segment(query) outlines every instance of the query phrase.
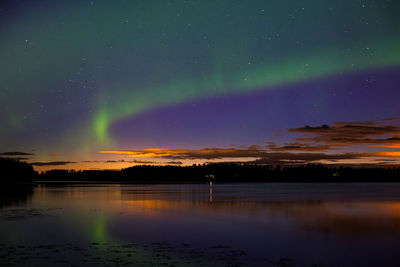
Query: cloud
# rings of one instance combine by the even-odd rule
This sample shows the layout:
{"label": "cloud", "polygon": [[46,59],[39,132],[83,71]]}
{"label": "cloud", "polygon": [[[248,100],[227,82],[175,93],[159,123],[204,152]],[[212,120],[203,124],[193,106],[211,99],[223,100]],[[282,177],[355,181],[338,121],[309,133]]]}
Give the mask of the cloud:
{"label": "cloud", "polygon": [[127,163],[144,164],[159,164],[160,162],[151,161],[145,160],[126,160],[122,159],[120,160],[107,160],[103,162],[108,163],[119,163],[123,162]]}
{"label": "cloud", "polygon": [[326,145],[313,145],[295,142],[296,143],[290,143],[286,144],[283,146],[277,146],[277,144],[273,142],[267,142],[267,146],[269,150],[276,151],[311,151],[309,152],[316,151],[325,151],[333,149],[335,149],[330,146]]}
{"label": "cloud", "polygon": [[180,161],[167,161],[169,162],[165,162],[164,164],[175,165],[181,165],[184,163]]}
{"label": "cloud", "polygon": [[361,155],[358,153],[346,153],[338,154],[316,153],[292,153],[288,152],[286,153],[282,153],[276,152],[278,153],[267,153],[260,159],[254,161],[255,163],[262,164],[285,163],[300,163],[304,164],[308,163],[317,162],[323,160],[335,161],[340,160],[358,159]]}
{"label": "cloud", "polygon": [[366,145],[375,147],[400,148],[400,127],[399,118],[390,118],[381,120],[362,122],[352,122],[348,123],[344,122],[337,122],[332,124],[332,126],[326,125],[318,126],[314,127],[310,126],[306,126],[302,128],[289,129],[289,132],[308,134],[303,137],[294,139],[297,141],[304,142],[320,143],[332,147],[358,145]]}
{"label": "cloud", "polygon": [[[82,162],[87,163],[126,163],[145,164],[149,164],[154,165],[158,164],[163,165],[167,164],[174,165],[179,165],[184,164],[180,161],[157,161],[143,160],[139,160],[135,159],[131,160],[120,159],[118,160],[103,160],[105,161],[99,160],[93,160],[91,161],[87,160]],[[118,154],[124,154],[122,153],[115,153]]]}
{"label": "cloud", "polygon": [[2,152],[1,151],[0,156],[31,156],[35,154],[23,152]]}
{"label": "cloud", "polygon": [[115,163],[126,162],[123,160],[107,160],[103,162],[107,163]]}
{"label": "cloud", "polygon": [[206,148],[197,150],[181,149],[154,148],[150,148],[141,150],[130,150],[108,151],[100,151],[100,153],[123,154],[128,155],[134,157],[153,157],[160,158],[183,159],[214,159],[230,157],[234,158],[245,157],[259,157],[260,150],[253,146],[252,146],[247,149],[225,148]]}
{"label": "cloud", "polygon": [[208,148],[196,150],[180,149],[158,149],[156,148],[140,150],[110,151],[101,151],[101,153],[112,153],[129,155],[135,157],[139,155],[143,157],[152,157],[176,159],[186,159],[197,160],[195,159],[210,160],[228,158],[236,158],[241,160],[245,159],[253,159],[255,163],[263,164],[282,163],[309,163],[321,160],[329,160],[352,159],[358,158],[360,154],[354,153],[331,154],[319,153],[302,153],[280,152],[273,152],[263,149],[258,146],[251,146],[246,149],[226,148]]}
{"label": "cloud", "polygon": [[381,157],[400,157],[400,151],[381,151],[383,152],[369,153],[364,153],[361,155],[368,157],[372,157],[376,156]]}
{"label": "cloud", "polygon": [[[122,154],[137,158],[159,158],[177,160],[211,160],[224,159],[228,160],[237,159],[237,161],[250,161],[259,164],[288,164],[329,163],[364,164],[362,161],[369,163],[377,158],[400,158],[400,151],[375,151],[351,152],[351,146],[358,145],[364,145],[366,149],[373,147],[384,148],[400,148],[400,118],[391,118],[389,119],[361,122],[337,122],[330,125],[325,124],[320,126],[307,126],[300,128],[289,129],[288,132],[304,134],[304,136],[294,139],[295,141],[280,146],[274,142],[267,142],[265,147],[254,145],[246,147],[242,146],[234,145],[230,148],[179,149],[161,148],[149,148],[141,150],[120,150],[100,151],[100,153],[115,154]],[[336,153],[341,149],[343,153]]]}
{"label": "cloud", "polygon": [[69,164],[73,164],[77,162],[67,161],[52,161],[50,162],[36,162],[30,163],[31,165],[36,166],[60,166]]}
{"label": "cloud", "polygon": [[139,160],[132,160],[130,161],[126,161],[129,163],[144,164],[152,164],[157,163],[153,161]]}
{"label": "cloud", "polygon": [[184,158],[203,159],[209,159],[227,157],[240,157],[244,153],[247,155],[253,153],[257,153],[257,150],[252,148],[246,150],[231,148],[207,148],[198,150],[180,149],[156,148],[147,148],[149,149],[137,150],[128,150],[106,151],[100,151],[100,153],[123,154],[128,155],[134,157],[147,157],[170,158],[179,158],[186,159]]}

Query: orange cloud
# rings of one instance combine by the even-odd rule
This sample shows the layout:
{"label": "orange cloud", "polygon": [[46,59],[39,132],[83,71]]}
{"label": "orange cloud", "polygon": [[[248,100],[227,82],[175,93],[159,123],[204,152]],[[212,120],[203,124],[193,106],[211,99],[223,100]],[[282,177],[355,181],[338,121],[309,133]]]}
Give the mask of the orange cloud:
{"label": "orange cloud", "polygon": [[[193,160],[214,160],[218,159],[229,160],[235,159],[238,161],[251,161],[257,164],[300,164],[317,163],[370,164],[379,158],[381,166],[388,162],[392,159],[396,162],[389,162],[394,165],[400,161],[392,158],[400,157],[400,151],[391,151],[353,152],[346,151],[345,148],[357,145],[364,145],[366,150],[369,147],[390,148],[395,149],[400,148],[400,118],[392,118],[380,120],[363,122],[337,122],[330,125],[324,125],[315,127],[307,126],[301,128],[289,129],[289,132],[303,133],[307,136],[293,139],[297,142],[286,143],[280,146],[273,142],[268,142],[265,147],[254,145],[247,147],[231,145],[236,148],[218,148],[190,149],[150,148],[139,150],[108,150],[100,151],[100,153],[113,154],[120,154],[132,157],[172,159]],[[337,151],[340,148],[344,151],[341,153],[331,153],[332,149]]]}
{"label": "orange cloud", "polygon": [[226,148],[208,148],[196,150],[182,149],[175,149],[155,148],[139,150],[103,151],[99,153],[123,154],[135,157],[152,157],[176,159],[208,160],[219,159],[235,158],[240,161],[246,159],[255,160],[254,163],[267,164],[279,163],[282,164],[290,164],[309,163],[321,160],[331,160],[333,161],[345,159],[353,159],[358,158],[359,154],[353,153],[332,154],[322,153],[309,153],[273,152],[261,148],[257,146],[251,146],[246,149]]}
{"label": "orange cloud", "polygon": [[375,147],[388,148],[392,148],[396,149],[399,148],[400,150],[400,142],[399,144],[395,144],[381,145],[369,145],[369,147]]}
{"label": "orange cloud", "polygon": [[392,152],[385,151],[381,151],[383,152],[369,153],[362,154],[365,156],[373,156],[371,157],[375,156],[388,157],[400,157],[400,151],[390,151]]}
{"label": "orange cloud", "polygon": [[182,155],[191,155],[195,156],[195,155],[199,156],[203,155],[207,159],[207,155],[220,154],[229,154],[233,153],[237,151],[236,149],[207,148],[199,150],[178,149],[156,148],[147,148],[149,149],[137,150],[130,150],[98,151],[101,153],[119,154],[123,154],[128,155],[134,157],[170,157]]}

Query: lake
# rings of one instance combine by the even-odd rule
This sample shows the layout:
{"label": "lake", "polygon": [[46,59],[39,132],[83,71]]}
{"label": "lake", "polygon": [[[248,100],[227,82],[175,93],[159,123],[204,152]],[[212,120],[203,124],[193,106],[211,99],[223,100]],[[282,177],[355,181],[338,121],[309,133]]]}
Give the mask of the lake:
{"label": "lake", "polygon": [[38,185],[30,189],[10,188],[2,193],[0,209],[0,265],[33,266],[114,265],[227,266],[396,266],[400,264],[398,252],[400,245],[400,184],[384,183],[351,183],[347,184],[323,183],[211,184],[170,184],[142,185],[120,184],[74,184]]}

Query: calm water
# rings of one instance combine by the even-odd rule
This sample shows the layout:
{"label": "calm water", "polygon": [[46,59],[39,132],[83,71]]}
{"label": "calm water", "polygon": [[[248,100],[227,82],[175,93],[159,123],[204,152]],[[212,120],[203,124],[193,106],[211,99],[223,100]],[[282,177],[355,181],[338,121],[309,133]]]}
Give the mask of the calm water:
{"label": "calm water", "polygon": [[400,184],[176,184],[166,185],[100,185],[38,186],[30,190],[19,191],[18,197],[15,193],[3,194],[0,207],[0,264],[63,266],[78,265],[156,265],[167,264],[179,266],[197,266],[203,264],[217,266],[233,265],[266,266],[286,265],[295,266],[325,265],[330,266],[396,266],[400,264],[398,253],[400,246]]}

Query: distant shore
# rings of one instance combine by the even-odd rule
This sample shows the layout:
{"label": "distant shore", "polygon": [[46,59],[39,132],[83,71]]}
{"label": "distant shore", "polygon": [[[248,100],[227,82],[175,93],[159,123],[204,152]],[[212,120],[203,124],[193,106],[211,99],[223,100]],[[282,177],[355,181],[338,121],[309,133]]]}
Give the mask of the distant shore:
{"label": "distant shore", "polygon": [[134,166],[120,170],[51,170],[39,173],[33,170],[32,166],[27,163],[11,159],[0,158],[0,169],[2,172],[2,183],[34,183],[38,182],[45,183],[136,183],[140,184],[169,183],[207,183],[211,182],[226,183],[282,182],[400,182],[400,167],[391,167],[385,168],[369,167],[361,168],[315,164],[287,166],[271,165],[263,165],[244,163],[218,163],[200,164],[188,166],[165,166],[143,165]]}

